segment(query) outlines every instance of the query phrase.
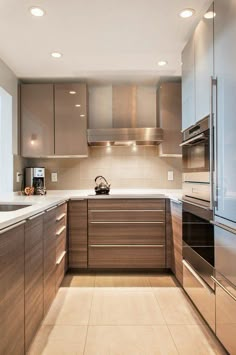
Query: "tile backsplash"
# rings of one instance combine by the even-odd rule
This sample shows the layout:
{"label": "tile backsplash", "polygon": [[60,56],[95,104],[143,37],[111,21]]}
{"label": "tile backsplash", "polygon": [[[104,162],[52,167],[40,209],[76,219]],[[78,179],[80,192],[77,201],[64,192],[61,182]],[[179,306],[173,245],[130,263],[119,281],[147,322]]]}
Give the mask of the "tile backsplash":
{"label": "tile backsplash", "polygon": [[[95,185],[94,180],[96,176],[103,175],[111,184],[111,188],[158,188],[177,189],[181,188],[182,159],[178,158],[159,158],[157,147],[145,146],[138,146],[135,151],[130,147],[89,147],[89,157],[84,159],[72,158],[33,159],[27,159],[27,166],[41,166],[46,168],[46,186],[48,190],[79,189],[92,189]],[[51,172],[57,172],[58,176],[58,182],[51,182]],[[173,171],[174,177],[174,181],[168,181],[168,171]]]}

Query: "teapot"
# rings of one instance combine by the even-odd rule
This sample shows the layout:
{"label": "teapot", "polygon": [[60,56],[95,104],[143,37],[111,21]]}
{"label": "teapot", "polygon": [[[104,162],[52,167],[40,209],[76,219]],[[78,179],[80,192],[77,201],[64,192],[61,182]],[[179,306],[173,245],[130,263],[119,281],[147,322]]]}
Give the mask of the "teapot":
{"label": "teapot", "polygon": [[[97,176],[95,179],[96,186],[95,187],[95,191],[96,195],[102,195],[100,194],[108,195],[110,191],[110,184],[108,184],[107,180],[102,176]],[[98,179],[98,183],[97,181]]]}

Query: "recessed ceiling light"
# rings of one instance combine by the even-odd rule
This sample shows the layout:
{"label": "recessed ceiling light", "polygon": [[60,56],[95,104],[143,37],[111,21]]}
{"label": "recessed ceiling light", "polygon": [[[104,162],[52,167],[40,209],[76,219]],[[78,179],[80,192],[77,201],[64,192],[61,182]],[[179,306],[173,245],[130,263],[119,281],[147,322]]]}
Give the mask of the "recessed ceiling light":
{"label": "recessed ceiling light", "polygon": [[45,15],[45,12],[42,8],[38,7],[32,7],[29,9],[31,14],[36,17],[41,17]]}
{"label": "recessed ceiling light", "polygon": [[181,17],[184,18],[188,18],[194,15],[195,11],[194,9],[188,8],[183,10],[179,13],[180,18]]}
{"label": "recessed ceiling light", "polygon": [[81,105],[80,104],[76,104],[75,107],[81,107]]}
{"label": "recessed ceiling light", "polygon": [[164,60],[162,60],[158,62],[159,67],[160,66],[164,66],[168,64],[168,62]]}
{"label": "recessed ceiling light", "polygon": [[52,57],[57,59],[62,57],[62,54],[59,52],[52,52],[51,55]]}
{"label": "recessed ceiling light", "polygon": [[209,19],[213,19],[216,15],[216,13],[212,11],[209,11],[205,13],[204,18]]}
{"label": "recessed ceiling light", "polygon": [[73,95],[76,94],[76,91],[69,91],[69,94]]}
{"label": "recessed ceiling light", "polygon": [[81,114],[80,117],[85,117],[85,115],[83,114]]}

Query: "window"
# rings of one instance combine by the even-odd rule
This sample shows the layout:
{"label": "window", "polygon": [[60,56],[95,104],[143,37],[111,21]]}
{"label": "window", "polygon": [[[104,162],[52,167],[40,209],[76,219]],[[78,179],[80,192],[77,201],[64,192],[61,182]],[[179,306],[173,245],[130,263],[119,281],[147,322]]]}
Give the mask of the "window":
{"label": "window", "polygon": [[8,193],[13,191],[13,164],[12,141],[12,96],[7,93],[4,89],[0,87],[0,195],[1,197],[4,193]]}

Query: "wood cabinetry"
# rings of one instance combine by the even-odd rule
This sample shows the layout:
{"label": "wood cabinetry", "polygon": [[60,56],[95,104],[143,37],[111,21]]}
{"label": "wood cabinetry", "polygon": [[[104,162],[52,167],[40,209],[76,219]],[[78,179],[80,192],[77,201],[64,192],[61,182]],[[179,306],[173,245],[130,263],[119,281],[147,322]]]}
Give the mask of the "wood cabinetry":
{"label": "wood cabinetry", "polygon": [[88,268],[127,268],[131,269],[166,268],[166,246],[165,223],[165,199],[152,200],[144,199],[140,200],[136,199],[131,200],[127,199],[107,200],[97,199],[88,201],[88,256]]}
{"label": "wood cabinetry", "polygon": [[24,344],[24,226],[25,222],[22,222],[17,225],[0,231],[0,340],[0,354],[22,355],[25,353]]}
{"label": "wood cabinetry", "polygon": [[35,157],[50,156],[54,155],[54,114],[53,91],[53,84],[22,84],[20,91],[20,100],[21,104],[20,108],[21,116],[21,155],[25,157]]}
{"label": "wood cabinetry", "polygon": [[87,200],[82,199],[80,200],[71,200],[69,203],[69,267],[71,268],[86,269],[88,265],[87,262]]}
{"label": "wood cabinetry", "polygon": [[64,277],[65,273],[67,269],[67,203],[63,203],[63,204],[59,206],[56,210],[56,289],[58,289]]}
{"label": "wood cabinetry", "polygon": [[182,253],[182,204],[181,202],[172,200],[170,205],[171,207],[171,220],[172,232],[172,236],[171,241],[172,239],[171,248],[172,252],[171,259],[172,260],[171,264],[171,268],[177,279],[180,283],[182,286],[183,282],[183,274]]}
{"label": "wood cabinetry", "polygon": [[43,318],[44,311],[43,294],[43,214],[34,216],[28,220],[25,226],[25,349],[27,350]]}

